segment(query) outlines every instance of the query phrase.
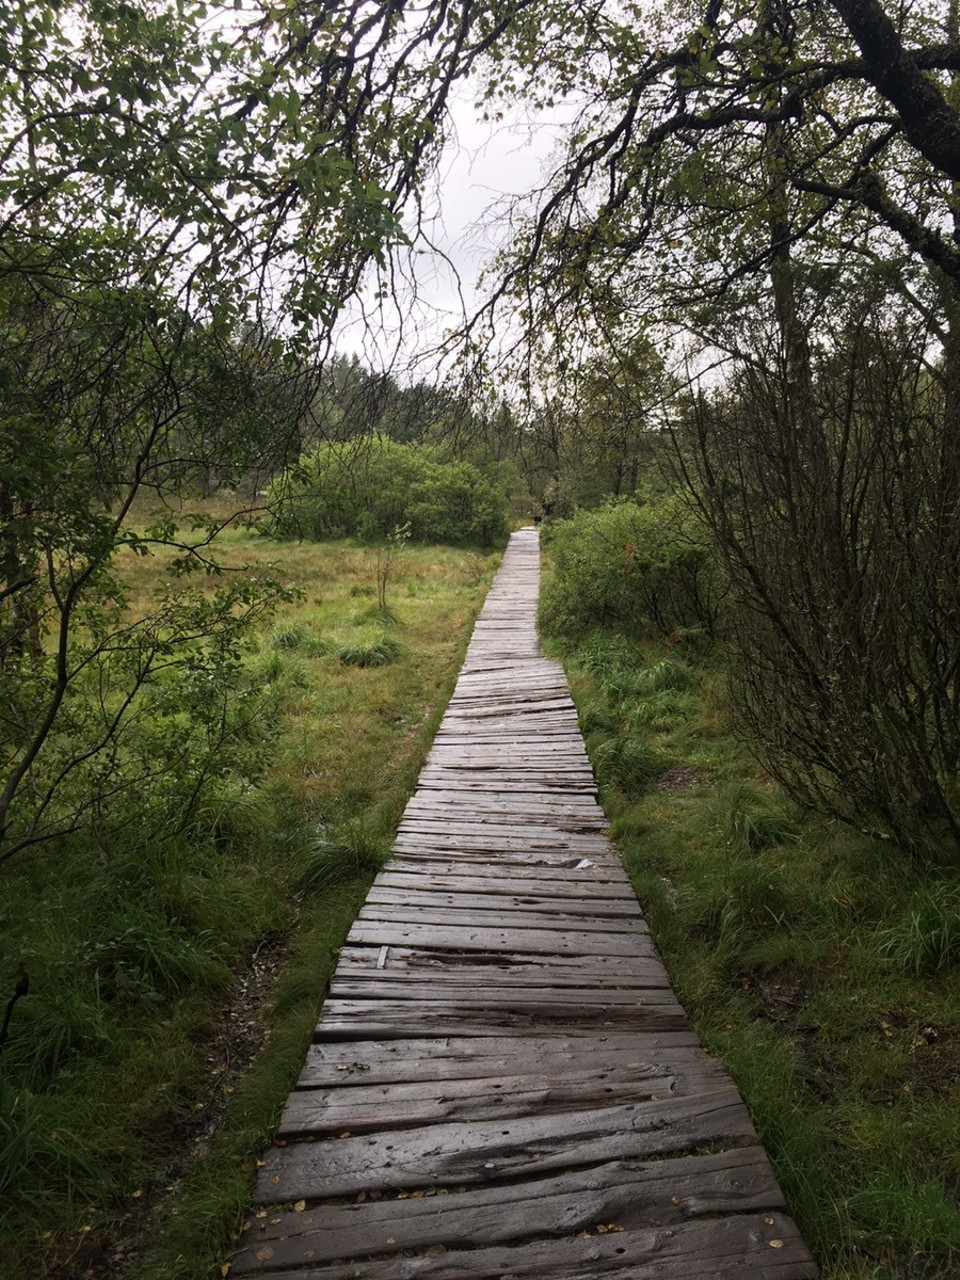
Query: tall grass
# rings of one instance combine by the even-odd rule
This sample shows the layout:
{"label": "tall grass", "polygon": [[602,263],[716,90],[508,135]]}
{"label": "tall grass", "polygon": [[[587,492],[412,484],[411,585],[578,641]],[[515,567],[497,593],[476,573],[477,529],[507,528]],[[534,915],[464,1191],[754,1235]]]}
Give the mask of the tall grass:
{"label": "tall grass", "polygon": [[564,658],[612,829],[684,1007],[709,1050],[723,1059],[741,1089],[795,1217],[828,1280],[953,1280],[960,1274],[960,1093],[960,874],[922,871],[889,841],[799,812],[781,795],[730,731],[720,653],[684,652],[644,634],[595,629],[582,635],[556,635],[552,642]]}
{"label": "tall grass", "polygon": [[[143,788],[132,805],[100,814],[94,836],[64,841],[55,851],[39,848],[0,871],[0,1007],[4,1007],[25,964],[31,988],[14,1006],[8,1043],[0,1049],[0,1274],[6,1280],[71,1280],[97,1273],[103,1259],[149,1203],[155,1252],[127,1265],[131,1276],[192,1279],[209,1274],[239,1216],[256,1157],[298,1069],[335,953],[386,849],[456,673],[471,624],[495,565],[495,556],[446,548],[409,549],[390,597],[407,642],[386,665],[345,666],[343,649],[374,649],[383,642],[383,623],[357,617],[356,594],[376,585],[376,552],[347,544],[275,546],[246,529],[222,534],[220,551],[229,564],[260,555],[279,562],[299,595],[253,643],[236,685],[246,712],[232,723],[230,764],[209,772]],[[265,938],[289,953],[289,972],[280,972],[274,1008],[245,1011],[264,1030],[260,1055],[248,1081],[219,1073],[216,1047],[231,1025],[224,1016]],[[190,1174],[178,1203],[165,1191],[173,1161],[181,1174],[212,1090],[227,1108],[222,1132]],[[131,558],[127,571],[132,610],[152,592],[153,563]],[[168,721],[146,724],[144,732],[189,733],[186,711],[175,708]],[[188,812],[179,807],[188,787],[194,799]]]}

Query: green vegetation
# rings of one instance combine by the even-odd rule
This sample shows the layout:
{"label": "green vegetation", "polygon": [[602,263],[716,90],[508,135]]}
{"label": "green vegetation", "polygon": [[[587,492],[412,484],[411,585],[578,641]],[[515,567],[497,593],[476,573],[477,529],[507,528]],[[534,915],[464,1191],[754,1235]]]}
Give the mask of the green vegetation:
{"label": "green vegetation", "polygon": [[708,637],[714,634],[723,586],[707,531],[699,525],[690,506],[678,496],[646,489],[628,498],[610,499],[595,510],[581,510],[569,519],[548,526],[546,541],[558,568],[557,576],[544,585],[540,617],[548,628],[574,633],[605,625],[634,627],[653,626],[664,634],[700,628]]}
{"label": "green vegetation", "polygon": [[[416,776],[494,565],[493,558],[473,551],[407,548],[394,560],[390,598],[402,649],[367,614],[366,595],[377,590],[377,551],[348,544],[270,545],[256,532],[239,529],[220,534],[216,551],[226,570],[267,554],[296,596],[231,654],[229,686],[199,662],[158,698],[151,693],[134,721],[153,766],[135,791],[119,790],[88,827],[60,841],[54,858],[44,847],[25,850],[4,869],[0,984],[5,1008],[24,966],[30,989],[12,1006],[7,1043],[0,1048],[0,1270],[9,1278],[81,1274],[136,1244],[140,1230],[158,1239],[155,1258],[140,1256],[136,1275],[193,1280],[208,1273],[237,1222],[252,1168],[300,1063],[337,948],[385,851]],[[129,555],[117,565],[130,619],[151,607],[162,558]],[[347,662],[346,654],[387,654],[391,664]],[[217,751],[211,748],[211,696],[219,710]],[[199,588],[215,600],[219,574]],[[164,1188],[186,1179],[176,1204]],[[207,1126],[219,1128],[211,1144],[202,1139]]]}
{"label": "green vegetation", "polygon": [[[565,660],[611,826],[681,1001],[708,1049],[725,1062],[742,1090],[794,1215],[828,1280],[896,1280],[903,1276],[951,1280],[960,1265],[960,1214],[955,1193],[960,1171],[960,879],[954,871],[924,869],[886,839],[799,811],[762,771],[732,731],[722,644],[705,648],[700,636],[665,638],[649,627],[605,627],[569,635],[553,629],[553,644]],[[564,577],[565,558],[555,559],[545,599],[554,603],[583,590],[578,572]],[[546,617],[565,616],[551,602]],[[554,545],[563,545],[563,525],[554,534]]]}
{"label": "green vegetation", "polygon": [[344,445],[324,444],[306,456],[271,486],[266,500],[271,511],[271,531],[277,535],[316,540],[352,536],[365,540],[385,539],[402,529],[413,541],[490,546],[505,539],[508,531],[505,514],[505,494],[475,466],[463,461],[440,461],[435,451],[421,445],[396,443],[385,437],[361,438]]}
{"label": "green vegetation", "polygon": [[[288,935],[292,901],[305,924],[290,946],[325,955],[337,930],[311,896],[376,866],[476,592],[452,584],[487,561],[459,552],[408,553],[405,539],[494,547],[505,531],[503,498],[573,520],[551,533],[560,576],[545,591],[543,617],[576,655],[583,722],[630,861],[691,1010],[742,1081],[805,1230],[837,1277],[945,1276],[957,1254],[955,1089],[960,825],[960,168],[959,7],[852,0],[805,6],[554,4],[427,3],[412,26],[393,4],[288,5],[15,0],[0,15],[0,610],[0,927],[2,1213],[43,1266],[95,1270],[106,1221],[157,1165],[158,1134],[181,1135],[205,1074],[201,1046],[258,939]],[[328,351],[336,318],[360,289],[383,304],[429,240],[430,184],[450,133],[448,103],[468,76],[487,119],[557,110],[571,123],[545,186],[511,207],[484,314],[434,344],[457,378],[444,390],[369,371]],[[220,529],[270,483],[275,534],[379,540],[381,547],[269,547],[307,594],[296,605],[249,535]],[[182,1239],[216,1239],[225,1212],[215,1188],[265,1122],[259,1101],[195,1188]],[[188,495],[231,492],[250,498],[173,521]],[[490,373],[524,393],[524,406],[506,404]],[[30,1234],[49,1213],[49,1240]]]}

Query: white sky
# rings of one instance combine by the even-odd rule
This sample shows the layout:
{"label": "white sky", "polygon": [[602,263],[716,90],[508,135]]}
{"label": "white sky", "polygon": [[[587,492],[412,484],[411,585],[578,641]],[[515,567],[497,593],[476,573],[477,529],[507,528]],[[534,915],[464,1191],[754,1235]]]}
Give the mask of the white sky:
{"label": "white sky", "polygon": [[[484,122],[465,90],[452,105],[454,129],[437,176],[437,206],[424,229],[436,252],[419,244],[415,260],[417,302],[406,299],[400,313],[391,303],[384,304],[371,332],[360,317],[360,306],[350,308],[337,336],[337,350],[357,353],[366,364],[407,362],[436,345],[445,330],[454,328],[479,305],[478,277],[497,251],[509,238],[509,197],[526,194],[540,185],[565,126],[555,117],[548,122],[516,117],[502,122]],[[371,281],[363,300],[370,320],[377,286]]]}

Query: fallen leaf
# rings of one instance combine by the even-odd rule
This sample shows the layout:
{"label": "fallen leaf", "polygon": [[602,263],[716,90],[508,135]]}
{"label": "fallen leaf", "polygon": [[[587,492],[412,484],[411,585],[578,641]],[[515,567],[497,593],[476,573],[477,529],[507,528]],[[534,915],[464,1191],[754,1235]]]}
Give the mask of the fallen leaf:
{"label": "fallen leaf", "polygon": [[769,1242],[771,1248],[779,1249],[784,1247],[784,1241],[780,1239],[774,1239]]}
{"label": "fallen leaf", "polygon": [[770,1217],[764,1217],[764,1225],[774,1225],[774,1219]]}
{"label": "fallen leaf", "polygon": [[386,1240],[387,1245],[392,1245],[396,1243],[395,1238],[389,1236]]}
{"label": "fallen leaf", "polygon": [[142,1189],[136,1189],[131,1194],[133,1199],[138,1199],[142,1197],[143,1193]]}
{"label": "fallen leaf", "polygon": [[267,1217],[268,1211],[264,1209],[256,1211],[255,1216],[258,1219],[263,1219]]}
{"label": "fallen leaf", "polygon": [[350,1131],[345,1131],[338,1136],[342,1139],[346,1139],[352,1136]]}
{"label": "fallen leaf", "polygon": [[674,1196],[670,1199],[673,1205],[678,1206],[682,1203],[680,1197]]}
{"label": "fallen leaf", "polygon": [[302,1199],[293,1205],[293,1212],[303,1212],[306,1208],[306,1201]]}
{"label": "fallen leaf", "polygon": [[221,1265],[220,1272],[221,1277],[227,1277],[229,1274],[232,1265],[228,1262]]}

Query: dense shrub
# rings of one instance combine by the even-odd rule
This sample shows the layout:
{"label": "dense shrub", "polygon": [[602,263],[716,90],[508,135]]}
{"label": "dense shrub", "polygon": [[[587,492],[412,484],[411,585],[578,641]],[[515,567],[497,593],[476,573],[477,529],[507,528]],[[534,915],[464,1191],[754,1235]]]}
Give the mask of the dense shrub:
{"label": "dense shrub", "polygon": [[414,541],[490,546],[506,536],[505,496],[498,485],[471,463],[441,461],[426,447],[399,443],[380,437],[346,444],[327,443],[299,459],[298,464],[271,486],[268,496],[273,534],[318,540],[349,536],[372,540],[384,538],[405,525]]}
{"label": "dense shrub", "polygon": [[577,512],[572,518],[553,524],[549,538],[555,569],[544,589],[540,620],[549,630],[579,634],[601,624],[639,629],[652,628],[665,635],[688,629],[700,629],[712,636],[716,631],[721,581],[704,536],[687,507],[675,496],[640,492],[633,500],[612,500],[597,510]]}
{"label": "dense shrub", "polygon": [[960,860],[960,444],[959,364],[931,375],[928,334],[903,312],[896,296],[879,292],[849,299],[811,368],[803,396],[782,357],[779,336],[732,373],[723,389],[701,397],[679,443],[691,454],[689,474],[732,587],[723,614],[731,645],[732,703],[738,724],[768,771],[799,804],[893,839],[920,858]]}

